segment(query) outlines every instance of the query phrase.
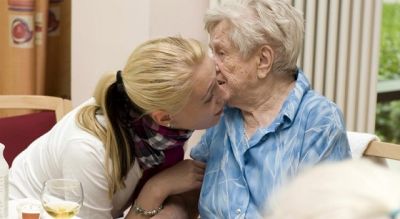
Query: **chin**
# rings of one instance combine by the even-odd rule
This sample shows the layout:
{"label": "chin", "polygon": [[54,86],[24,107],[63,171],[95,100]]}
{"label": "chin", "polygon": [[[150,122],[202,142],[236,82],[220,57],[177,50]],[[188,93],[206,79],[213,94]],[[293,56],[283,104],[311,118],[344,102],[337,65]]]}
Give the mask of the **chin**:
{"label": "chin", "polygon": [[212,122],[212,126],[216,125],[220,120],[223,114],[222,112],[218,117],[216,117],[215,121]]}
{"label": "chin", "polygon": [[220,118],[219,116],[217,120],[216,118],[216,120],[211,122],[206,125],[204,125],[206,126],[201,129],[204,129],[211,128],[211,127],[216,125],[218,122]]}

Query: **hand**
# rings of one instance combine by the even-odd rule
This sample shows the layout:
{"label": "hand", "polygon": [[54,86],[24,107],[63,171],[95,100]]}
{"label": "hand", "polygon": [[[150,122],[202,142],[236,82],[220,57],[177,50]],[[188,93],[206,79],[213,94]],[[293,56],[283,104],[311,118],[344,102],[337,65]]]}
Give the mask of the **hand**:
{"label": "hand", "polygon": [[200,161],[192,160],[187,159],[182,161],[167,169],[159,173],[150,179],[148,183],[155,183],[154,187],[155,186],[159,186],[159,188],[164,188],[166,193],[163,193],[167,196],[178,194],[189,191],[195,189],[199,189],[202,183],[206,164]]}
{"label": "hand", "polygon": [[[205,163],[193,160],[184,160],[150,178],[145,184],[138,196],[136,200],[139,206],[145,209],[154,209],[161,205],[168,196],[179,194],[196,189],[200,189],[203,179],[205,168]],[[182,216],[181,211],[175,207],[175,209],[166,209],[165,213],[161,214],[163,211],[160,212],[161,215],[169,215],[176,214]],[[134,213],[131,210],[128,214],[127,218],[142,218],[141,216]]]}

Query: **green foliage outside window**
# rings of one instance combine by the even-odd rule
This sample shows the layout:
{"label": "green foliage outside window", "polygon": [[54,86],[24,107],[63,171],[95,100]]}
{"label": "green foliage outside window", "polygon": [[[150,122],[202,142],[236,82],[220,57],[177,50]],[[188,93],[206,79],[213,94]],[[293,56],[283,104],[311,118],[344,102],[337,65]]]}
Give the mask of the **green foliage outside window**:
{"label": "green foliage outside window", "polygon": [[379,80],[400,79],[400,1],[397,3],[385,3],[383,6],[382,18],[381,37],[380,57],[379,76],[378,75]]}
{"label": "green foliage outside window", "polygon": [[[395,3],[383,3],[381,38],[379,74],[378,76],[379,80],[387,80],[400,79],[400,1],[396,1]],[[399,100],[377,104],[376,123],[376,132],[383,141],[400,143],[400,100]]]}

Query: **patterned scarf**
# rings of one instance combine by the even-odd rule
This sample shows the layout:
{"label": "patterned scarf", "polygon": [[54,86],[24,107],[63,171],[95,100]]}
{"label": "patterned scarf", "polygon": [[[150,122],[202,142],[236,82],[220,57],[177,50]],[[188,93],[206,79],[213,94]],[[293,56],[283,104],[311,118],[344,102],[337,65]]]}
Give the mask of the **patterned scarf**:
{"label": "patterned scarf", "polygon": [[128,142],[135,156],[138,160],[140,167],[144,170],[154,167],[163,163],[165,158],[163,150],[170,149],[176,147],[183,147],[185,143],[192,134],[192,130],[184,130],[174,129],[158,125],[149,116],[143,115],[135,104],[130,99],[127,95],[124,89],[120,71],[117,74],[117,87],[119,92],[122,97],[122,102],[123,106],[120,112],[120,118],[122,125],[125,129],[125,133],[127,136]]}

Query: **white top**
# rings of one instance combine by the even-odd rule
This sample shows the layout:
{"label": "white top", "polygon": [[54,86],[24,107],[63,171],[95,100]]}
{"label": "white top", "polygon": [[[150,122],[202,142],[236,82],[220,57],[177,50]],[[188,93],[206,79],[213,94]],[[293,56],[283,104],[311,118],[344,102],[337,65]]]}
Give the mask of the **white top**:
{"label": "white top", "polygon": [[126,188],[115,193],[111,201],[108,194],[108,184],[105,172],[105,148],[102,142],[97,138],[77,126],[75,119],[78,110],[84,105],[95,102],[92,98],[66,115],[47,133],[36,140],[25,150],[15,158],[10,169],[9,178],[10,187],[9,194],[9,199],[34,198],[40,200],[40,192],[45,181],[52,178],[74,178],[79,180],[82,184],[84,192],[84,202],[78,216],[82,218],[91,218],[98,219],[115,217],[124,211],[122,208],[130,197],[134,190],[138,181],[142,175],[139,165],[135,164],[129,172],[125,182]]}

